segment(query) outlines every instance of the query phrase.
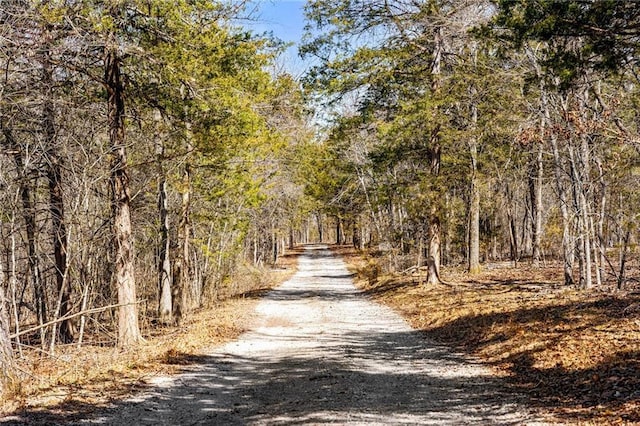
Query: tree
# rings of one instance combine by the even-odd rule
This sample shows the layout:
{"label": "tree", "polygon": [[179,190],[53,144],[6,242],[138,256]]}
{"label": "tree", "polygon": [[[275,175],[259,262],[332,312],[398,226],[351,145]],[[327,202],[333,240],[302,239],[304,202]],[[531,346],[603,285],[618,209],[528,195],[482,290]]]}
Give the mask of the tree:
{"label": "tree", "polygon": [[579,80],[581,76],[590,69],[601,71],[625,68],[635,63],[640,40],[640,10],[635,2],[629,2],[602,0],[500,0],[496,2],[497,12],[493,20],[495,28],[500,32],[506,30],[502,35],[519,47],[525,45],[532,40],[545,42],[544,65],[560,78],[563,88]]}
{"label": "tree", "polygon": [[[111,149],[110,180],[112,199],[112,214],[115,249],[114,273],[119,305],[118,330],[118,346],[129,347],[138,343],[142,338],[139,327],[134,263],[135,259],[131,214],[131,202],[129,176],[127,164],[125,122],[125,90],[121,65],[123,60],[115,29],[105,33],[104,56],[104,84],[106,89],[109,138]],[[115,2],[110,5],[105,17],[110,18],[114,28],[125,28],[125,10],[122,5]]]}
{"label": "tree", "polygon": [[[335,100],[359,91],[359,111],[372,130],[383,129],[386,138],[402,138],[400,143],[390,142],[396,153],[403,152],[405,157],[396,155],[396,165],[407,162],[407,154],[415,166],[428,173],[420,173],[421,191],[427,191],[423,204],[427,212],[420,215],[427,224],[420,233],[428,235],[428,253],[426,257],[429,268],[428,283],[438,282],[441,258],[442,230],[447,194],[458,192],[446,185],[447,179],[443,178],[443,158],[462,148],[455,139],[454,134],[467,142],[465,157],[469,159],[468,187],[467,256],[469,271],[479,271],[480,234],[479,151],[484,121],[479,91],[488,75],[484,70],[487,64],[478,64],[478,57],[484,55],[468,31],[487,17],[488,3],[480,1],[450,2],[446,1],[423,4],[412,2],[365,2],[353,1],[343,4],[327,1],[317,1],[308,4],[308,16],[323,33],[303,47],[303,52],[317,55],[324,64],[311,73],[309,79]],[[364,42],[353,47],[348,41],[357,36]],[[457,79],[467,86],[452,93]],[[390,155],[393,150],[380,148],[379,154]],[[488,110],[495,109],[495,103]]]}
{"label": "tree", "polygon": [[13,349],[9,335],[10,328],[8,302],[5,294],[4,283],[0,283],[0,288],[0,396],[5,391],[7,387],[15,378],[15,370]]}

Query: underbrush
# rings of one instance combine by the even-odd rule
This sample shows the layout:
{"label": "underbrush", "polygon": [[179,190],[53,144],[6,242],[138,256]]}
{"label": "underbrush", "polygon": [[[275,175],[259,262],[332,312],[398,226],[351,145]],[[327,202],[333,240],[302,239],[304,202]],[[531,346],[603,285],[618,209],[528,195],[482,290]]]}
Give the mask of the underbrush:
{"label": "underbrush", "polygon": [[75,345],[58,345],[54,356],[42,353],[38,348],[24,347],[17,361],[20,377],[18,382],[0,400],[0,417],[22,411],[52,410],[72,418],[83,411],[106,405],[111,401],[124,398],[145,387],[159,376],[179,373],[187,365],[193,363],[211,347],[230,341],[245,331],[250,324],[253,308],[259,296],[289,278],[295,271],[299,251],[293,251],[281,258],[276,269],[251,269],[238,278],[212,306],[193,312],[178,326],[164,326],[158,325],[144,329],[145,342],[128,350],[121,350],[114,347],[95,344],[87,343],[79,347]]}
{"label": "underbrush", "polygon": [[376,279],[372,280],[371,266],[376,260],[342,247],[339,252],[357,273],[359,287],[374,299],[392,307],[401,314],[416,328],[424,331],[427,338],[446,344],[482,360],[528,397],[530,405],[545,410],[562,422],[586,424],[640,424],[640,292],[613,293],[577,290],[562,286],[562,272],[559,266],[535,268],[523,264],[517,268],[504,266],[486,269],[481,274],[473,276],[454,270],[445,271],[446,285],[428,286],[420,284],[423,280],[413,275],[385,275],[376,270]]}

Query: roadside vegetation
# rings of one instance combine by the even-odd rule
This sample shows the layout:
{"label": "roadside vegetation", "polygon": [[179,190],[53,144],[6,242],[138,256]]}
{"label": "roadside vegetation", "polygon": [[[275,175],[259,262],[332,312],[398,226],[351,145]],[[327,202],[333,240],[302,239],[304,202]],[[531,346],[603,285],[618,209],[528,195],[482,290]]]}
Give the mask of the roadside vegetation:
{"label": "roadside vegetation", "polygon": [[24,378],[18,383],[14,383],[0,403],[0,417],[18,414],[23,410],[28,410],[30,422],[46,424],[48,414],[72,420],[76,416],[82,417],[110,403],[129,397],[151,385],[160,378],[177,374],[196,362],[212,348],[235,339],[250,327],[255,304],[263,294],[292,276],[296,269],[299,248],[281,257],[275,268],[268,269],[246,268],[235,279],[235,289],[210,306],[198,310],[179,326],[154,327],[150,324],[142,329],[145,341],[133,350],[122,350],[91,340],[100,336],[92,336],[80,347],[73,345],[60,346],[55,357],[44,356],[36,349],[26,348],[17,365]]}
{"label": "roadside vegetation", "polygon": [[584,424],[637,424],[640,420],[640,355],[637,345],[640,340],[640,288],[614,293],[573,289],[562,286],[562,267],[557,263],[535,269],[525,263],[515,267],[507,262],[486,265],[483,272],[472,276],[460,269],[447,269],[448,283],[426,286],[425,271],[402,274],[381,274],[374,278],[371,272],[375,265],[383,262],[384,256],[342,247],[337,249],[356,273],[357,283],[365,294],[399,312],[415,328],[424,332],[425,339],[440,342],[479,359],[505,377],[527,396],[528,404],[550,414],[559,421]]}

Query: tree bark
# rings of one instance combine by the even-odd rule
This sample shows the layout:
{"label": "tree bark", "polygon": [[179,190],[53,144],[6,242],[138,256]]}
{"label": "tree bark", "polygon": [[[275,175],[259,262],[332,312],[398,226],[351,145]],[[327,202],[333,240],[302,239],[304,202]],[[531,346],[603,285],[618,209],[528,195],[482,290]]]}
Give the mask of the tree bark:
{"label": "tree bark", "polygon": [[[429,233],[429,255],[427,259],[428,271],[427,280],[427,284],[435,284],[440,282],[441,243],[440,232],[441,234],[440,217],[437,207],[433,204],[430,212]],[[432,56],[432,62],[431,75],[432,79],[431,86],[433,93],[436,94],[440,91],[442,58],[445,48],[444,41],[443,28],[439,26],[434,35],[434,40],[435,44]],[[439,174],[441,162],[441,142],[440,125],[436,123],[430,133],[429,148],[430,173],[437,177]]]}
{"label": "tree bark", "polygon": [[[156,135],[156,156],[158,179],[158,211],[160,226],[159,232],[160,236],[158,266],[158,290],[159,294],[158,307],[158,315],[160,323],[165,324],[169,324],[173,321],[172,314],[171,273],[169,228],[170,228],[168,209],[167,183],[166,176],[162,163],[164,152],[164,147],[159,135]],[[160,113],[156,111],[155,121],[158,126],[161,120]]]}
{"label": "tree bark", "polygon": [[324,230],[323,221],[323,217],[321,212],[317,212],[316,214],[319,243],[323,243],[324,241],[324,237],[323,228]]}
{"label": "tree bark", "polygon": [[[470,193],[469,216],[469,236],[468,273],[475,274],[479,273],[481,269],[480,262],[480,192],[478,174],[478,140],[475,134],[469,138],[470,166]],[[476,131],[478,116],[478,109],[477,105],[473,104],[471,114],[472,131]],[[475,95],[475,89],[472,94]]]}
{"label": "tree bark", "polygon": [[427,275],[427,284],[436,284],[440,283],[440,257],[441,253],[440,240],[440,222],[437,216],[433,215],[429,227],[429,251],[427,259],[428,274]]}
{"label": "tree bark", "polygon": [[107,92],[108,119],[109,125],[109,136],[111,148],[111,157],[110,180],[112,196],[112,214],[115,249],[115,256],[114,273],[119,305],[118,320],[118,346],[123,348],[132,346],[140,342],[142,338],[139,327],[134,264],[135,257],[130,208],[131,203],[130,192],[130,185],[127,167],[125,128],[125,113],[124,90],[121,78],[121,61],[116,44],[115,36],[111,35],[108,40],[105,61],[105,76],[104,80]]}
{"label": "tree bark", "polygon": [[10,326],[8,305],[5,294],[4,286],[0,284],[0,396],[8,386],[15,378],[15,367],[13,351],[10,336]]}
{"label": "tree bark", "polygon": [[[54,271],[59,303],[58,316],[66,317],[71,310],[71,287],[67,279],[67,254],[68,240],[65,218],[62,179],[63,162],[60,152],[61,148],[57,142],[54,110],[52,95],[53,79],[49,54],[46,49],[42,54],[42,79],[46,94],[43,109],[42,119],[46,150],[46,174],[49,191],[49,208],[52,225],[52,244],[54,252]],[[59,323],[57,338],[63,343],[70,343],[74,340],[75,330],[74,323],[69,320]]]}
{"label": "tree bark", "polygon": [[[542,225],[542,213],[543,205],[542,194],[543,176],[544,172],[543,163],[543,147],[541,142],[537,147],[536,157],[534,162],[534,166],[530,178],[530,194],[531,196],[533,237],[532,246],[532,262],[535,267],[539,266],[541,259]],[[544,136],[544,119],[542,125]]]}
{"label": "tree bark", "polygon": [[[188,111],[185,106],[185,115],[184,122],[185,126],[186,152],[186,157],[182,175],[180,220],[178,226],[178,249],[174,269],[173,310],[175,322],[180,323],[182,319],[190,310],[190,294],[191,288],[190,265],[190,246],[191,224],[190,214],[191,212],[191,198],[192,184],[191,177],[192,173],[191,166],[189,159],[193,150],[192,142],[191,125]],[[188,100],[188,87],[184,86],[181,88],[183,100]]]}

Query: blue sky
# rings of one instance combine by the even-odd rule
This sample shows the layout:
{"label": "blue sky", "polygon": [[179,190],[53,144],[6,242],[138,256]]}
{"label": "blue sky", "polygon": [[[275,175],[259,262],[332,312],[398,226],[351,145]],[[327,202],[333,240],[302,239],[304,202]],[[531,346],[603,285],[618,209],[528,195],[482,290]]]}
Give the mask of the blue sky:
{"label": "blue sky", "polygon": [[252,14],[255,21],[248,25],[255,33],[272,32],[278,38],[286,42],[296,43],[288,49],[281,59],[281,65],[289,72],[298,77],[308,66],[298,57],[298,46],[301,40],[304,29],[304,0],[256,0],[254,4],[255,10]]}

